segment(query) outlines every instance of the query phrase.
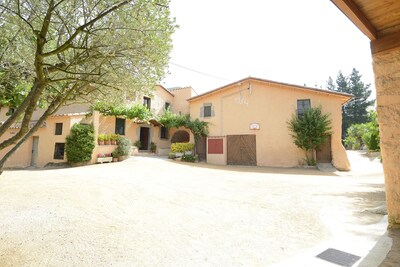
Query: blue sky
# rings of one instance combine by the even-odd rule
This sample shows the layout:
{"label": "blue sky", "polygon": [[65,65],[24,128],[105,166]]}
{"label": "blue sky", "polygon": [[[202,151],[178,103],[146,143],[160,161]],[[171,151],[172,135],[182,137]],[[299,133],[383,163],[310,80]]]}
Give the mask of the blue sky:
{"label": "blue sky", "polygon": [[160,83],[167,87],[191,86],[199,93],[214,89],[249,76],[308,86],[325,86],[329,75],[335,79],[338,71],[341,70],[348,75],[355,66],[363,76],[364,82],[373,84],[373,74],[369,40],[328,0],[250,0],[244,1],[230,0],[172,0],[170,8],[180,27],[173,35],[173,48],[169,69],[170,74]]}

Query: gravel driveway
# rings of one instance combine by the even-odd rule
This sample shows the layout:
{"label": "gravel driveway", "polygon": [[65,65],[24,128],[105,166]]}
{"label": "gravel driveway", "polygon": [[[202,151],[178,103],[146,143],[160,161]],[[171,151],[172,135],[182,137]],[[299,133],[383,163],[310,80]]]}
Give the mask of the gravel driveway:
{"label": "gravel driveway", "polygon": [[384,216],[366,211],[382,204],[384,200],[382,171],[374,173],[322,173],[316,170],[249,167],[219,167],[202,164],[188,164],[150,157],[134,157],[123,162],[53,170],[39,170],[5,171],[0,178],[0,266],[265,266],[294,257],[341,234],[367,235],[372,240],[376,240],[380,233],[371,233],[369,227],[382,220]]}

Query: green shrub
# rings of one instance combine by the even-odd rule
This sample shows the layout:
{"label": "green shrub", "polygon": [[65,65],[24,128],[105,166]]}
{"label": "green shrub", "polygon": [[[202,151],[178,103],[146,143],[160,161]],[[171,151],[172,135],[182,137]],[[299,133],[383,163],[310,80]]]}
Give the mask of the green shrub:
{"label": "green shrub", "polygon": [[313,107],[305,110],[302,116],[298,116],[297,112],[293,114],[291,119],[287,123],[293,139],[294,144],[305,152],[306,157],[306,161],[308,165],[315,165],[314,152],[320,145],[324,143],[326,137],[330,135],[332,127],[331,124],[331,119],[329,118],[329,114],[323,114],[321,108],[322,107]]}
{"label": "green shrub", "polygon": [[170,159],[174,159],[175,157],[175,153],[171,152],[168,154],[168,158]]}
{"label": "green shrub", "polygon": [[121,156],[123,155],[119,155],[119,151],[116,149],[118,148],[114,149],[114,150],[111,154],[112,157],[115,158],[119,158],[117,157]]}
{"label": "green shrub", "polygon": [[71,133],[66,137],[66,154],[68,162],[73,163],[82,163],[91,160],[92,153],[95,146],[94,135],[94,129],[92,125],[74,124],[71,129]]}
{"label": "green shrub", "polygon": [[141,147],[141,142],[142,141],[138,140],[134,143],[134,147],[135,145],[139,150]]}
{"label": "green shrub", "polygon": [[344,140],[346,148],[355,150],[362,149],[365,145],[369,151],[380,151],[380,143],[379,126],[377,121],[376,112],[372,110],[369,115],[370,122],[361,124],[354,124],[349,127],[347,131],[347,136]]}
{"label": "green shrub", "polygon": [[153,153],[156,152],[157,146],[154,142],[151,142],[150,147],[150,149]]}
{"label": "green shrub", "polygon": [[181,161],[188,162],[195,162],[197,158],[195,157],[197,156],[191,155],[183,155],[181,159]]}
{"label": "green shrub", "polygon": [[128,138],[124,137],[120,137],[118,141],[117,142],[117,148],[113,151],[113,155],[115,154],[119,156],[126,156],[130,155],[131,147],[131,142]]}
{"label": "green shrub", "polygon": [[192,143],[175,143],[171,144],[171,152],[176,153],[183,153],[187,151],[193,151],[194,147],[194,144]]}

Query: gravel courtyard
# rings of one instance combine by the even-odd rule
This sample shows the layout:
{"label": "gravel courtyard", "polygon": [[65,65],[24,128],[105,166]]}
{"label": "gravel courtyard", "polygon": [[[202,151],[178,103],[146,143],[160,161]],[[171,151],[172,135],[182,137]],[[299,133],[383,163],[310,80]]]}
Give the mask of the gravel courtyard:
{"label": "gravel courtyard", "polygon": [[292,169],[230,166],[220,167],[203,164],[188,164],[150,157],[134,157],[122,162],[63,169],[5,171],[0,179],[0,266],[266,266],[295,257],[323,243],[341,236],[352,235],[372,241],[377,239],[384,230],[383,215],[371,212],[384,203],[383,175],[378,163],[368,165],[371,169],[366,168],[368,160],[364,159],[354,162],[354,171],[346,173],[325,173],[311,169]]}

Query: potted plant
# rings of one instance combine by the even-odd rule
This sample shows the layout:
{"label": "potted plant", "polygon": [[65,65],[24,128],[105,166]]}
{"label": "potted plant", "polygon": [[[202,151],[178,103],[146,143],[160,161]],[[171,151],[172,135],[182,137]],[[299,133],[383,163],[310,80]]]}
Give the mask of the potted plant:
{"label": "potted plant", "polygon": [[113,162],[118,162],[119,154],[118,150],[116,149],[110,154],[112,154]]}
{"label": "potted plant", "polygon": [[111,143],[111,136],[112,135],[108,134],[103,135],[105,136],[104,141],[105,145],[110,145]]}
{"label": "potted plant", "polygon": [[131,142],[128,138],[124,137],[122,137],[118,140],[117,145],[118,145],[117,148],[114,150],[117,154],[118,152],[118,160],[121,161],[125,160],[130,155],[131,151]]}
{"label": "potted plant", "polygon": [[98,137],[98,145],[104,145],[105,135],[106,134],[99,134]]}
{"label": "potted plant", "polygon": [[111,140],[111,145],[116,145],[117,143],[118,138],[119,140],[119,135],[117,134],[111,134],[110,138]]}
{"label": "potted plant", "polygon": [[141,142],[142,141],[138,140],[134,143],[134,147],[135,145],[139,150],[141,147]]}
{"label": "potted plant", "polygon": [[154,153],[156,152],[157,146],[154,142],[151,142],[150,147],[151,152]]}

